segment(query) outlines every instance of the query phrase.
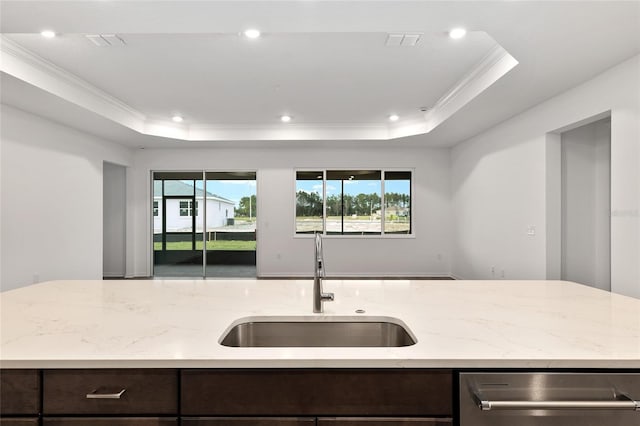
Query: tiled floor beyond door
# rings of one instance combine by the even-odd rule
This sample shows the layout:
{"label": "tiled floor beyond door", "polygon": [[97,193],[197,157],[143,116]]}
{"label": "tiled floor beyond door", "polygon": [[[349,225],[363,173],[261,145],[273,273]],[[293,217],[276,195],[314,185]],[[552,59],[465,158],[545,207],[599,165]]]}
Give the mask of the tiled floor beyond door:
{"label": "tiled floor beyond door", "polygon": [[[256,278],[256,265],[207,265],[207,277],[220,278]],[[154,270],[154,278],[191,278],[202,277],[202,265],[155,265]]]}

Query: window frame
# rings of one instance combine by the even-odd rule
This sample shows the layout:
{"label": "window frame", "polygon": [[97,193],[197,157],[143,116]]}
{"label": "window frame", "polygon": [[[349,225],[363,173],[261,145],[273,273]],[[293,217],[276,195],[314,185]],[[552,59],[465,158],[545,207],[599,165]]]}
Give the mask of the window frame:
{"label": "window frame", "polygon": [[[198,200],[193,201],[189,200],[184,200],[180,199],[178,203],[179,217],[192,217],[195,210],[195,216],[197,217],[198,215]],[[187,207],[182,207],[182,203],[187,203]],[[183,215],[181,211],[186,210],[187,214]],[[194,208],[194,203],[195,205],[195,209]]]}
{"label": "window frame", "polygon": [[[324,238],[331,239],[335,238],[340,239],[411,239],[416,238],[416,228],[414,219],[415,215],[414,209],[415,189],[415,167],[409,167],[386,168],[364,167],[337,167],[331,168],[312,167],[308,168],[297,168],[293,170],[293,215],[294,219],[292,225],[294,238],[313,238],[314,233],[301,233],[297,232],[297,172],[322,172],[323,176],[322,182],[323,188],[322,194],[323,198],[322,218],[323,230],[321,234]],[[327,171],[381,171],[381,192],[380,196],[381,200],[381,230],[380,234],[327,234],[326,196],[327,176]],[[386,172],[410,172],[410,218],[409,225],[410,233],[385,233],[385,175]]]}
{"label": "window frame", "polygon": [[293,204],[294,213],[293,230],[294,236],[298,236],[309,235],[313,236],[316,232],[299,233],[297,230],[297,207],[298,201],[297,192],[297,176],[298,172],[307,172],[322,173],[322,180],[318,179],[319,182],[322,182],[322,227],[323,231],[322,235],[326,235],[326,174],[327,170],[319,168],[312,168],[308,169],[295,169],[293,175],[294,179]]}

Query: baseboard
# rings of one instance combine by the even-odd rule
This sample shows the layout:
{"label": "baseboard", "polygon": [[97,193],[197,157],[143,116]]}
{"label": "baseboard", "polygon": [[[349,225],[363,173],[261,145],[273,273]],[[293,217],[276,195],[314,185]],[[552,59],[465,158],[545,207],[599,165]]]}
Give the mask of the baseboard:
{"label": "baseboard", "polygon": [[[121,276],[118,278],[122,279],[129,280],[133,280],[140,279],[138,280],[148,279],[152,279],[153,277],[149,275],[145,275],[139,274],[141,275],[133,274],[128,274],[123,277]],[[110,277],[104,276],[105,279],[112,279],[112,277]]]}
{"label": "baseboard", "polygon": [[[405,280],[451,280],[455,279],[449,273],[437,274],[363,274],[354,273],[350,274],[328,274],[325,279],[332,280]],[[291,274],[261,274],[257,279],[279,279],[284,280],[309,279],[313,279],[313,275]]]}
{"label": "baseboard", "polygon": [[451,279],[456,280],[469,280],[466,278],[462,277],[455,274],[450,274]]}
{"label": "baseboard", "polygon": [[[326,279],[341,280],[463,280],[466,279],[452,274],[447,273],[439,274],[392,274],[388,275],[370,274],[357,274],[327,275]],[[269,273],[255,277],[259,280],[267,279],[274,280],[309,280],[314,279],[312,275],[299,274]],[[133,280],[138,279],[143,280],[154,279],[155,277],[151,275],[132,275],[103,275],[103,279],[120,279]],[[226,279],[223,277],[208,277],[204,279]],[[171,279],[173,278],[161,277],[159,279]],[[234,279],[251,279],[239,277]],[[196,277],[184,277],[187,278],[198,278]]]}
{"label": "baseboard", "polygon": [[125,278],[125,275],[121,273],[103,273],[103,278],[115,279],[119,278],[121,279]]}

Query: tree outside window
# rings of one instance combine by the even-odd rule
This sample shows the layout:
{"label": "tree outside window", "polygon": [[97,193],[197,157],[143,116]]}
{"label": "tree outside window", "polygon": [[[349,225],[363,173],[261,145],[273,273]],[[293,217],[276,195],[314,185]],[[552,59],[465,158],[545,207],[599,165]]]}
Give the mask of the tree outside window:
{"label": "tree outside window", "polygon": [[392,234],[411,234],[411,171],[359,170],[328,170],[326,171],[297,171],[296,176],[296,233],[311,233],[318,232],[330,235],[369,235]]}

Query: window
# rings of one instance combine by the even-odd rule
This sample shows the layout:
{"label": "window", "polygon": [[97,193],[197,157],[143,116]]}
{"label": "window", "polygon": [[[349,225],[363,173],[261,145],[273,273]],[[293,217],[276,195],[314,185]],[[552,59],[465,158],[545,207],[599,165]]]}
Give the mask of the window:
{"label": "window", "polygon": [[296,174],[296,233],[312,233],[324,231],[323,220],[323,196],[324,190],[323,179],[324,173],[321,171],[298,171]]}
{"label": "window", "polygon": [[153,201],[153,216],[155,217],[159,216],[159,202],[157,201]]}
{"label": "window", "polygon": [[411,234],[411,171],[360,170],[329,170],[325,171],[296,171],[296,234],[320,232],[329,235],[371,235],[394,234]]}
{"label": "window", "polygon": [[380,211],[381,199],[381,171],[361,170],[357,171],[351,170],[326,172],[326,234],[350,235],[377,235],[381,234],[381,215]]}
{"label": "window", "polygon": [[[193,205],[193,201],[179,201],[179,215],[182,216],[188,216],[188,217],[192,216]],[[198,203],[196,200],[195,215],[198,216]]]}
{"label": "window", "polygon": [[384,202],[385,206],[384,211],[384,230],[385,234],[411,234],[411,172],[406,172],[386,171],[384,174]]}

